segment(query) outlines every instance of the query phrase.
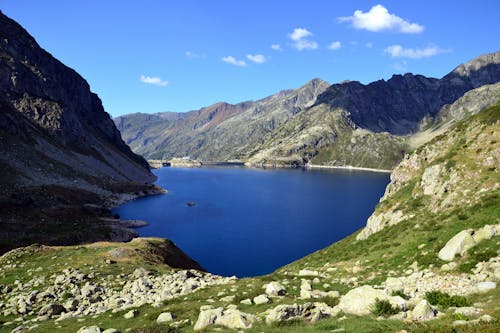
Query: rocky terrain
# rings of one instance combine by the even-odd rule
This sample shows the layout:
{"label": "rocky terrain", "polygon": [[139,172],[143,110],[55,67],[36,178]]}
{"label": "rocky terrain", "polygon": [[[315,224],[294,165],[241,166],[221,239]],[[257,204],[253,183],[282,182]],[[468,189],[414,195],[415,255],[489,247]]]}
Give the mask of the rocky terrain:
{"label": "rocky terrain", "polygon": [[[421,133],[429,119],[434,119],[436,126],[441,121],[448,107],[467,92],[485,85],[497,83],[500,79],[500,51],[478,57],[460,66],[439,80],[411,74],[395,75],[387,81],[381,80],[365,85],[355,81],[350,81],[328,86],[326,82],[315,79],[298,89],[285,91],[256,102],[245,102],[234,105],[219,103],[203,109],[186,113],[161,113],[153,115],[136,114],[119,117],[115,122],[134,151],[152,159],[168,159],[187,156],[204,161],[218,161],[239,160],[255,166],[303,166],[307,164],[366,167],[391,170],[413,146],[425,142],[426,133]],[[465,115],[456,113],[460,117]]]}
{"label": "rocky terrain", "polygon": [[36,242],[67,244],[86,240],[113,239],[130,239],[133,232],[109,227],[96,217],[106,212],[104,201],[116,200],[124,193],[141,194],[158,192],[151,182],[155,180],[145,160],[132,152],[124,142],[109,115],[105,112],[97,95],[91,92],[88,83],[73,70],[65,66],[40,47],[33,38],[18,24],[0,13],[0,229],[0,253],[16,245],[26,245]]}
{"label": "rocky terrain", "polygon": [[288,265],[267,276],[241,279],[221,277],[202,272],[197,264],[181,253],[170,242],[154,239],[137,239],[129,243],[101,243],[70,247],[45,247],[35,246],[14,250],[1,257],[0,332],[153,332],[230,331],[267,332],[309,332],[324,331],[347,332],[427,332],[431,331],[496,332],[500,329],[499,289],[500,273],[500,216],[498,201],[499,187],[498,177],[500,109],[499,103],[450,125],[449,129],[406,157],[394,171],[384,196],[364,229],[326,248]]}

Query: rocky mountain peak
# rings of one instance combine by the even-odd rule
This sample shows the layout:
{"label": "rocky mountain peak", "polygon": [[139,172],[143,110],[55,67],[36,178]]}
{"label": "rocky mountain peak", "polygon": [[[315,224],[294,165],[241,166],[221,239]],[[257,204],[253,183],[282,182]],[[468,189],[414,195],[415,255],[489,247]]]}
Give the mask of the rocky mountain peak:
{"label": "rocky mountain peak", "polygon": [[469,82],[475,88],[487,84],[492,84],[497,82],[500,75],[500,51],[492,53],[484,54],[456,67],[452,72],[443,78],[446,80],[461,79]]}

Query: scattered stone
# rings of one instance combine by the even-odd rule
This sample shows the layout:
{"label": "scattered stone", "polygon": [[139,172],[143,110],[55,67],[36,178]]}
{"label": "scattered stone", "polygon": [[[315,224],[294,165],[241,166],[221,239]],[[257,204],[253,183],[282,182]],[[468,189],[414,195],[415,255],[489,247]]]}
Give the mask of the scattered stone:
{"label": "scattered stone", "polygon": [[252,300],[250,299],[245,299],[240,301],[241,304],[250,305],[252,304]]}
{"label": "scattered stone", "polygon": [[479,317],[479,321],[482,322],[487,322],[485,323],[493,322],[495,319],[491,316],[487,314],[486,314]]}
{"label": "scattered stone", "polygon": [[19,326],[17,327],[10,332],[13,333],[22,333],[26,332],[30,330],[30,328],[26,326]]}
{"label": "scattered stone", "polygon": [[139,315],[139,311],[134,309],[135,310],[131,310],[123,315],[123,318],[128,319],[136,318]]}
{"label": "scattered stone", "polygon": [[253,303],[257,305],[266,304],[270,302],[269,298],[264,294],[257,296],[253,298]]}
{"label": "scattered stone", "polygon": [[452,322],[452,326],[460,326],[467,325],[468,322],[465,320],[456,320]]}
{"label": "scattered stone", "polygon": [[156,322],[158,323],[162,323],[169,322],[174,320],[174,315],[170,312],[163,312],[157,317]]}
{"label": "scattered stone", "polygon": [[337,307],[330,307],[324,303],[304,303],[306,304],[279,305],[269,311],[266,317],[266,323],[270,324],[274,322],[278,322],[283,321],[297,319],[303,319],[313,323],[320,319],[324,318],[338,315],[341,310]]}
{"label": "scattered stone", "polygon": [[404,284],[402,280],[402,279],[394,277],[388,277],[385,282],[385,288],[389,294],[390,293],[394,291],[401,290],[405,289],[404,288]]}
{"label": "scattered stone", "polygon": [[476,317],[480,315],[482,311],[481,309],[473,307],[459,307],[454,310],[454,313],[470,317]]}
{"label": "scattered stone", "polygon": [[104,333],[119,333],[121,332],[113,328],[109,328],[101,332]]}
{"label": "scattered stone", "polygon": [[457,266],[458,264],[455,262],[450,262],[445,264],[444,264],[439,268],[443,271],[449,271],[454,270]]}
{"label": "scattered stone", "polygon": [[283,285],[282,285],[278,282],[274,281],[269,283],[266,285],[265,293],[270,296],[281,296],[285,295],[286,291]]}

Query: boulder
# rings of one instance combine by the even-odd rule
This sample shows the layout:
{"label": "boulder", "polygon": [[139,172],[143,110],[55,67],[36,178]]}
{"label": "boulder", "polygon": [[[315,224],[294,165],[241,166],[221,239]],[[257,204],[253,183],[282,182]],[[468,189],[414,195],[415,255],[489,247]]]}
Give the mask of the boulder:
{"label": "boulder", "polygon": [[387,294],[382,290],[375,289],[369,285],[365,285],[351,290],[346,294],[341,297],[338,306],[344,313],[348,314],[363,315],[367,315],[371,313],[371,308],[374,303],[376,299],[384,300],[388,298]]}
{"label": "boulder", "polygon": [[88,326],[90,327],[83,326],[76,332],[79,333],[102,333],[101,329],[97,326]]}
{"label": "boulder", "polygon": [[483,293],[496,288],[496,282],[490,281],[483,281],[485,282],[480,282],[476,284],[476,288],[479,293]]}
{"label": "boulder", "polygon": [[437,311],[429,304],[427,300],[422,300],[421,302],[417,304],[413,310],[412,315],[412,319],[418,321],[424,321],[435,318],[437,313]]}
{"label": "boulder", "polygon": [[463,230],[457,234],[447,242],[445,246],[439,251],[438,256],[441,260],[448,261],[454,261],[455,255],[460,254],[462,257],[466,252],[466,251],[476,245],[476,243],[472,236],[472,230]]}
{"label": "boulder", "polygon": [[62,305],[58,304],[48,304],[40,309],[38,316],[46,316],[50,317],[54,316],[59,315],[64,312],[66,312],[66,310]]}
{"label": "boulder", "polygon": [[122,316],[124,317],[122,318],[129,319],[135,318],[139,315],[139,311],[137,310],[131,310]]}
{"label": "boulder", "polygon": [[250,299],[245,299],[240,301],[241,304],[250,305],[252,304],[252,300]]}
{"label": "boulder", "polygon": [[404,284],[402,280],[402,279],[394,277],[388,277],[386,280],[385,285],[385,289],[386,289],[388,293],[390,293],[394,291],[403,290],[404,288]]}
{"label": "boulder", "polygon": [[299,276],[319,276],[319,272],[307,269],[304,269],[299,271]]}
{"label": "boulder", "polygon": [[269,283],[266,285],[265,293],[270,296],[281,296],[285,295],[286,291],[283,285],[282,285],[278,282],[274,281]]}
{"label": "boulder", "polygon": [[324,303],[314,302],[316,303],[306,303],[302,305],[298,304],[288,305],[279,305],[269,311],[266,317],[266,323],[270,324],[274,322],[278,322],[283,321],[297,319],[303,319],[313,323],[320,319],[328,317],[335,316],[340,312],[340,308],[336,307],[331,307]]}
{"label": "boulder", "polygon": [[488,240],[492,238],[496,233],[495,226],[489,225],[485,225],[485,226],[477,230],[472,236],[475,242],[478,243],[484,240]]}
{"label": "boulder", "polygon": [[219,325],[224,326],[231,329],[246,329],[250,328],[255,320],[255,316],[242,312],[236,309],[229,309],[225,310],[221,307],[214,309],[201,310],[197,322],[195,323],[194,330],[201,330],[210,326],[215,325]]}
{"label": "boulder", "polygon": [[169,322],[174,320],[174,317],[172,313],[170,312],[163,312],[157,317],[156,322],[160,324],[161,323]]}
{"label": "boulder", "polygon": [[253,303],[257,305],[264,304],[266,304],[270,302],[269,298],[265,295],[264,294],[257,296],[253,298]]}

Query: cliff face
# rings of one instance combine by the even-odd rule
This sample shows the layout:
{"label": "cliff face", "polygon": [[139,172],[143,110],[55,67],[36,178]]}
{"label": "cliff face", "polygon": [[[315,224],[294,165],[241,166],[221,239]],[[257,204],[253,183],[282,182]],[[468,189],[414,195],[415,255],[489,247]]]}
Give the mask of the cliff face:
{"label": "cliff face", "polygon": [[112,183],[129,182],[148,182],[154,179],[144,159],[134,154],[121,138],[120,134],[109,116],[104,110],[98,96],[90,91],[88,83],[73,70],[67,67],[43,50],[29,34],[19,25],[0,13],[0,105],[1,161],[17,171],[17,175],[27,185],[36,185],[48,183],[62,183],[80,178],[88,189],[103,187]]}
{"label": "cliff face", "polygon": [[117,200],[126,193],[135,192],[128,197],[157,191],[150,182],[156,180],[144,158],[133,153],[125,143],[110,117],[105,111],[98,96],[90,91],[88,83],[73,70],[65,66],[40,47],[33,38],[17,23],[0,13],[0,229],[0,251],[31,243],[68,244],[108,239],[122,240],[131,238],[135,232],[101,220],[102,215],[111,216],[110,212],[103,207],[110,200]]}

